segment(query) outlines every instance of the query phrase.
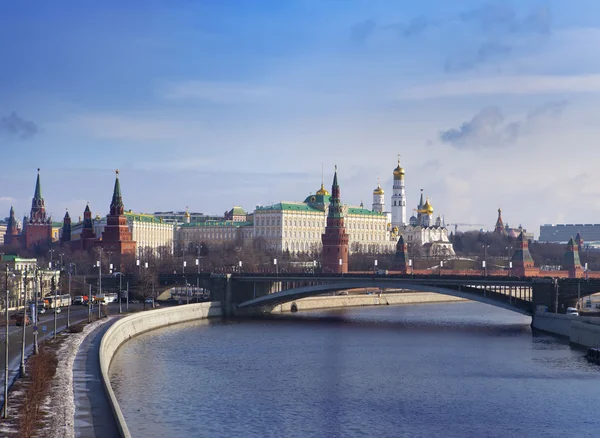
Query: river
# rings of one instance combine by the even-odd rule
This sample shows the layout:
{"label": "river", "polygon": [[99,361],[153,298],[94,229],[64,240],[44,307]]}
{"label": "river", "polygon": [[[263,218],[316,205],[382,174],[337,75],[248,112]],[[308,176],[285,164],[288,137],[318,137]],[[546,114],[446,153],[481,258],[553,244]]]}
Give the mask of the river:
{"label": "river", "polygon": [[483,304],[468,302],[462,303],[360,308],[298,314],[269,320],[213,321],[177,325],[144,334],[132,339],[117,352],[111,367],[111,381],[133,437],[468,437],[593,437],[600,436],[600,367],[586,363],[583,350],[570,347],[567,342],[545,334],[532,333],[528,317]]}

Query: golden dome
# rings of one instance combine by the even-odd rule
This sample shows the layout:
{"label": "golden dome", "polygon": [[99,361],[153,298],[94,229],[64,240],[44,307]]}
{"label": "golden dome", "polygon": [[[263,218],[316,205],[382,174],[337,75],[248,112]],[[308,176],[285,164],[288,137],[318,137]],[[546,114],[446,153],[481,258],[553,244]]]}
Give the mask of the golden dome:
{"label": "golden dome", "polygon": [[378,184],[377,188],[373,191],[373,195],[384,195],[384,190],[380,187],[379,178],[378,179]]}
{"label": "golden dome", "polygon": [[405,172],[403,168],[400,165],[400,159],[398,155],[398,164],[396,168],[395,168],[393,172],[394,178],[396,180],[400,179],[404,179]]}
{"label": "golden dome", "polygon": [[430,203],[428,198],[427,198],[425,203],[423,206],[422,210],[427,214],[433,214],[434,210],[431,204]]}
{"label": "golden dome", "polygon": [[184,214],[185,219],[186,218],[190,218],[190,214],[188,210],[188,208],[186,205],[186,210]]}
{"label": "golden dome", "polygon": [[316,193],[316,195],[329,196],[330,194],[324,187],[323,183],[322,182],[321,187]]}

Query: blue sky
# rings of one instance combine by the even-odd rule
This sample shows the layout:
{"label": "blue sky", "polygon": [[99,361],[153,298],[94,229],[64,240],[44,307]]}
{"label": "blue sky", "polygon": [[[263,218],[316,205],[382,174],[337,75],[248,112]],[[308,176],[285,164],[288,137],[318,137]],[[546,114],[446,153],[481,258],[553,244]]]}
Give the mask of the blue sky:
{"label": "blue sky", "polygon": [[106,1],[80,1],[30,2],[0,2],[0,150],[3,165],[0,177],[0,217],[14,205],[19,217],[29,211],[37,167],[42,168],[42,185],[48,211],[59,220],[67,207],[74,218],[81,214],[88,200],[95,215],[108,212],[115,169],[120,169],[125,206],[135,211],[182,210],[221,213],[235,204],[248,209],[282,200],[299,201],[318,189],[324,164],[326,185],[330,185],[334,164],[338,165],[343,202],[369,205],[379,177],[389,205],[396,154],[402,155],[409,205],[416,205],[421,187],[447,222],[480,223],[492,228],[498,206],[503,208],[505,222],[538,231],[540,223],[600,223],[600,153],[596,152],[600,129],[600,57],[600,3],[592,0],[552,1],[496,1],[304,0]]}

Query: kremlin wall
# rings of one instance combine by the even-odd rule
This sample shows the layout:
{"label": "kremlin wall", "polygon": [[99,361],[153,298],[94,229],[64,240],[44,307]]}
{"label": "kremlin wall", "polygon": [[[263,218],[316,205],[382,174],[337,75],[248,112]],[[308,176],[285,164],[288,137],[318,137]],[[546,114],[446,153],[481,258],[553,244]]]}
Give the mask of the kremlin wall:
{"label": "kremlin wall", "polygon": [[[481,270],[448,269],[443,262],[455,259],[455,252],[444,220],[439,214],[434,220],[434,207],[422,190],[414,214],[408,219],[405,183],[405,171],[398,158],[397,166],[393,170],[393,185],[389,212],[385,210],[385,192],[379,183],[373,191],[372,209],[344,204],[336,166],[330,193],[322,182],[315,194],[309,194],[303,202],[281,202],[273,205],[259,206],[250,214],[237,205],[219,217],[187,212],[162,212],[154,214],[135,213],[125,208],[117,170],[109,210],[106,216],[94,215],[88,203],[83,209],[83,215],[74,223],[67,210],[61,223],[54,222],[47,214],[43,196],[39,168],[29,216],[18,222],[12,206],[3,230],[4,246],[15,251],[49,248],[53,243],[58,243],[72,251],[105,251],[111,254],[116,270],[125,271],[142,252],[165,250],[173,255],[175,247],[194,253],[203,242],[208,245],[234,243],[240,246],[260,239],[269,251],[293,255],[320,254],[322,272],[341,273],[348,272],[348,257],[353,254],[388,254],[394,258],[395,272],[421,274],[469,274],[531,276],[548,276],[548,272],[535,267],[528,246],[533,236],[520,227],[515,229],[504,224],[500,208],[493,233],[516,242],[516,247],[507,265],[498,269],[488,269],[483,260]],[[579,235],[569,240],[560,270],[554,269],[550,275],[562,277],[590,277],[596,274],[583,269],[578,255],[583,242]],[[412,260],[419,257],[439,260],[438,265],[422,270],[413,265]]]}

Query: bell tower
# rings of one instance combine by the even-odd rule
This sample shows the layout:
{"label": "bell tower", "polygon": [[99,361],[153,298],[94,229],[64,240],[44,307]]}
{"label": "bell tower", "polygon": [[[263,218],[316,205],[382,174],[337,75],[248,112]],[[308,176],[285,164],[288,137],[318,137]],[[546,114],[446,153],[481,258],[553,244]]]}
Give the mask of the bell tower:
{"label": "bell tower", "polygon": [[405,172],[400,163],[400,155],[398,155],[398,163],[393,172],[394,183],[393,186],[393,193],[391,201],[392,221],[392,227],[401,227],[407,225],[406,208],[405,181],[404,180]]}

